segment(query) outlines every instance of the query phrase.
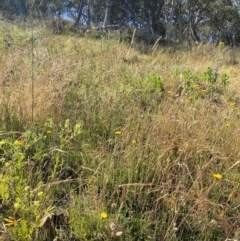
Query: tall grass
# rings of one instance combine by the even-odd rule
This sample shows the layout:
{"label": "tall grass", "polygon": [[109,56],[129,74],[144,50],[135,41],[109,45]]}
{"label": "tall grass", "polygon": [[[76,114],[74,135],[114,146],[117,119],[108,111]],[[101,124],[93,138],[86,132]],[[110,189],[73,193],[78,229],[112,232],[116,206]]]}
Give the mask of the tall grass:
{"label": "tall grass", "polygon": [[[219,240],[238,239],[239,231],[239,146],[239,101],[237,83],[239,71],[236,65],[238,60],[234,54],[235,61],[231,61],[232,50],[208,45],[195,46],[191,52],[176,48],[172,49],[160,47],[152,54],[151,47],[148,55],[144,46],[139,45],[137,50],[115,40],[94,39],[67,35],[55,35],[43,25],[34,28],[34,66],[31,65],[31,31],[10,23],[2,23],[0,39],[1,45],[0,65],[1,93],[0,99],[1,129],[0,151],[1,155],[1,178],[0,182],[1,212],[0,216],[2,240],[87,240]],[[32,98],[31,89],[31,70],[33,66],[34,72],[34,123],[31,123]],[[140,53],[143,47],[145,54]]]}

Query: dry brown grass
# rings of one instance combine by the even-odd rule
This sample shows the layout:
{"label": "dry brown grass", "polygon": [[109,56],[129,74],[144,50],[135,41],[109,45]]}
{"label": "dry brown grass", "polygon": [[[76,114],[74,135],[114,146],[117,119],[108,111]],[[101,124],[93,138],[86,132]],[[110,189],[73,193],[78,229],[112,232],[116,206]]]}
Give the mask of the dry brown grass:
{"label": "dry brown grass", "polygon": [[220,72],[227,72],[233,80],[230,84],[237,84],[238,69],[236,65],[228,65],[234,63],[238,63],[238,53],[233,54],[233,50],[225,48],[221,50],[210,44],[200,45],[193,48],[191,52],[179,50],[174,51],[159,47],[158,51],[153,56],[149,55],[143,55],[132,49],[126,62],[125,59],[129,51],[128,47],[123,44],[112,41],[86,39],[68,36],[55,36],[41,28],[34,30],[34,63],[32,67],[31,62],[31,32],[22,30],[11,29],[11,25],[6,34],[2,35],[1,40],[4,44],[2,45],[1,64],[1,103],[7,95],[7,102],[16,108],[15,102],[20,109],[17,110],[18,114],[25,118],[29,119],[32,104],[31,99],[32,94],[31,87],[31,72],[33,67],[34,79],[34,113],[36,119],[42,118],[44,119],[49,116],[60,114],[64,102],[65,94],[70,86],[77,82],[79,78],[94,78],[96,83],[98,82],[105,85],[105,89],[116,83],[119,84],[126,74],[130,75],[134,79],[145,78],[150,73],[155,72],[160,75],[165,79],[169,80],[169,85],[173,85],[176,81],[170,73],[175,70],[180,70],[190,69],[196,72],[202,72],[208,67],[214,67],[217,62],[220,66]]}
{"label": "dry brown grass", "polygon": [[[76,210],[92,210],[97,213],[104,207],[112,216],[112,220],[123,228],[126,240],[226,240],[235,236],[239,226],[239,195],[240,181],[238,173],[240,153],[239,142],[239,90],[238,86],[239,76],[239,50],[221,49],[210,44],[196,46],[190,51],[167,48],[159,46],[155,54],[142,54],[134,48],[129,51],[129,47],[114,40],[94,40],[90,38],[78,38],[74,36],[57,36],[42,28],[34,30],[34,65],[31,64],[31,32],[9,26],[8,34],[0,36],[1,43],[11,37],[10,45],[2,45],[0,58],[1,104],[2,126],[8,129],[25,126],[31,120],[32,96],[32,84],[31,73],[32,67],[34,72],[34,120],[38,123],[45,122],[46,118],[52,117],[56,123],[68,118],[72,120],[82,120],[83,129],[80,152],[79,147],[71,144],[64,159],[73,168],[77,168],[74,160],[80,160],[82,168],[80,176],[83,183],[88,183],[88,189],[82,193],[81,198],[92,201],[80,203],[78,195],[70,194],[71,226],[76,236],[83,241],[81,234],[91,227],[95,220],[90,216],[78,216]],[[209,67],[214,68],[217,63],[219,67],[217,84],[211,84],[202,80],[204,71]],[[227,73],[230,77],[228,86],[222,86],[220,80],[222,73]],[[220,180],[214,179],[213,173],[220,173],[224,177]],[[100,186],[100,199],[93,190]],[[78,219],[83,223],[83,227],[78,227]],[[122,131],[120,135],[115,134],[116,130]],[[93,238],[91,229],[88,237]]]}

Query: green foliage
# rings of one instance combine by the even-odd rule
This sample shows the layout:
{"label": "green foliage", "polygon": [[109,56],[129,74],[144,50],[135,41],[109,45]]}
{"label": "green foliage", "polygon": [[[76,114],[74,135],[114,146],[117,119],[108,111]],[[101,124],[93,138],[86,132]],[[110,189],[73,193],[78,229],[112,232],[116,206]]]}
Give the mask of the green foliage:
{"label": "green foliage", "polygon": [[[134,19],[133,25],[138,26],[138,30],[140,37],[136,37],[135,41],[148,43],[156,41],[157,36],[167,37],[167,44],[176,41],[172,36],[176,35],[180,43],[183,39],[188,40],[199,41],[200,39],[197,33],[203,32],[201,40],[219,38],[218,40],[223,40],[229,45],[235,45],[232,35],[236,35],[240,20],[239,15],[239,4],[232,1],[215,0],[207,1],[189,1],[187,5],[185,1],[180,1],[177,5],[175,1],[171,3],[165,0],[159,1],[154,0],[144,1],[140,0],[132,2],[126,2],[122,0],[88,1],[66,0],[62,1],[58,0],[37,0],[28,2],[27,0],[6,0],[0,2],[0,11],[9,15],[21,15],[26,17],[33,13],[34,17],[43,18],[39,16],[54,16],[58,18],[56,22],[65,21],[59,19],[68,17],[75,21],[74,28],[70,22],[71,30],[78,31],[77,25],[93,25],[94,27],[87,35],[97,39],[104,37],[108,38],[112,28],[117,27],[120,31],[122,36],[123,42],[130,43],[133,30],[131,25],[128,19]],[[70,28],[58,23],[54,28],[55,33],[70,33]],[[184,30],[193,20],[192,29],[192,34],[184,34]],[[111,27],[108,29],[101,29],[104,20]],[[165,13],[168,12],[168,24],[166,24]],[[176,20],[171,25],[172,19]],[[95,28],[100,27],[100,31],[95,29]],[[203,21],[197,21],[200,17]],[[177,22],[183,23],[178,26]]]}
{"label": "green foliage", "polygon": [[153,91],[157,93],[159,92],[162,92],[163,90],[163,82],[162,78],[155,73],[153,73],[148,77],[147,82],[149,82],[150,93],[151,92]]}
{"label": "green foliage", "polygon": [[9,178],[8,176],[4,176],[2,173],[0,176],[0,196],[3,202],[6,202],[9,198],[9,188],[8,184]]}
{"label": "green foliage", "polygon": [[228,83],[229,76],[225,73],[223,75],[222,73],[221,79],[221,83],[223,87],[226,87]]}
{"label": "green foliage", "polygon": [[101,216],[101,211],[99,210],[95,210],[93,209],[94,207],[92,203],[93,201],[90,197],[86,197],[82,196],[81,199],[75,197],[74,206],[70,206],[69,212],[70,218],[70,226],[73,231],[74,236],[79,239],[84,241],[91,240],[95,240],[97,239],[102,240],[106,240],[110,239],[111,235],[110,222],[109,217],[103,218]]}
{"label": "green foliage", "polygon": [[218,69],[218,65],[216,65],[214,69],[213,69],[209,67],[202,73],[194,73],[191,69],[187,69],[182,72],[178,70],[173,71],[171,75],[178,77],[183,80],[182,86],[183,90],[183,92],[192,98],[196,99],[197,98],[202,97],[200,98],[205,98],[212,97],[213,95],[217,96],[227,87],[229,76],[225,73],[221,75],[220,79],[220,83],[216,81],[219,79]]}
{"label": "green foliage", "polygon": [[[46,215],[50,215],[55,209],[52,197],[49,199],[47,191],[47,185],[46,181],[54,181],[61,177],[56,175],[64,168],[63,163],[63,154],[67,150],[75,138],[82,134],[81,122],[77,122],[73,127],[68,119],[58,127],[54,125],[53,121],[49,118],[44,125],[43,129],[38,133],[33,126],[23,133],[18,137],[14,134],[1,140],[0,144],[2,173],[0,183],[0,194],[2,205],[6,205],[7,209],[4,211],[3,216],[11,238],[15,240],[32,240],[36,237],[39,241],[44,239],[38,237],[39,233],[39,229],[43,228],[44,222]],[[53,133],[55,133],[55,144],[52,143]],[[42,161],[48,157],[48,161],[43,164]]]}
{"label": "green foliage", "polygon": [[217,79],[217,73],[218,75],[217,70],[217,69],[213,71],[214,70],[209,67],[204,71],[203,76],[203,80],[207,82],[208,83],[212,84],[212,85],[216,83]]}

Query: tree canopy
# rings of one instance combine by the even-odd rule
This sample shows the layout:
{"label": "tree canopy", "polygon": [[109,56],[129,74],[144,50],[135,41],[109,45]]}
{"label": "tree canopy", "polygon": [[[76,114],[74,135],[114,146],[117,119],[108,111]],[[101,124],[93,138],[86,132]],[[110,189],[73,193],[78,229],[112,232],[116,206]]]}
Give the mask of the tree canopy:
{"label": "tree canopy", "polygon": [[20,15],[26,17],[33,12],[37,13],[36,16],[48,16],[62,18],[69,18],[73,20],[74,25],[89,26],[105,27],[114,25],[119,26],[132,26],[144,32],[149,40],[155,41],[160,35],[168,41],[174,41],[181,42],[185,40],[198,42],[201,41],[223,41],[227,44],[234,46],[238,44],[240,37],[240,0],[100,0],[8,0],[4,0],[0,2],[0,11],[4,13]]}

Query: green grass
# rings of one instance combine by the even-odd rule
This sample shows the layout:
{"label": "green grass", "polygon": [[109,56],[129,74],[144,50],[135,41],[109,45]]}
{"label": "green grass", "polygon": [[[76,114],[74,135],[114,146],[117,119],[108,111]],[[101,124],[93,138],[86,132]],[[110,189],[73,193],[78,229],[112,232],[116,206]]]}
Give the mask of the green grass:
{"label": "green grass", "polygon": [[[151,49],[145,51],[146,47],[141,45],[129,50],[129,46],[114,39],[97,40],[87,36],[83,38],[67,35],[55,35],[42,24],[34,28],[34,62],[32,67],[31,50],[31,31],[20,26],[1,22],[0,42],[5,43],[9,40],[10,44],[1,45],[0,62],[1,95],[0,100],[1,131],[0,136],[0,222],[1,240],[67,240],[166,240],[170,241],[191,240],[198,240],[202,241],[236,239],[239,232],[239,194],[240,189],[239,166],[239,101],[237,85],[239,73],[238,67],[233,65],[231,50],[226,47],[220,48],[209,45],[201,45],[188,52],[182,48],[171,49],[160,47],[152,54]],[[34,73],[34,105],[32,105],[31,71],[33,67]],[[31,122],[32,107],[34,111],[34,123]],[[145,54],[140,53],[143,48]],[[218,69],[214,68],[218,62]]]}

